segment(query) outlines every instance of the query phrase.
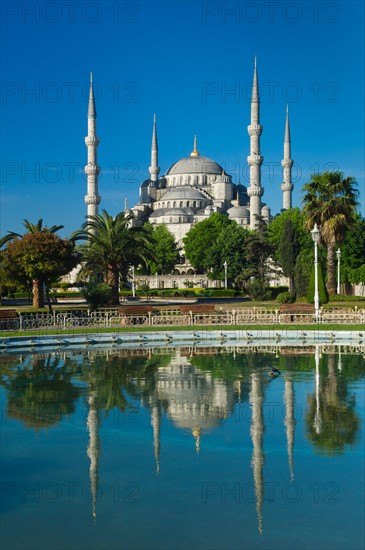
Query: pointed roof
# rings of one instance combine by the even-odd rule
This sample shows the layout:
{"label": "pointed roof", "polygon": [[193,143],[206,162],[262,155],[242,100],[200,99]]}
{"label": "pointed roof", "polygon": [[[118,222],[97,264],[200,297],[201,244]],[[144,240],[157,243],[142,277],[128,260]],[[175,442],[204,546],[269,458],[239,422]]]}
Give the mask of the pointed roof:
{"label": "pointed roof", "polygon": [[152,150],[158,150],[157,132],[156,125],[156,114],[154,114],[153,130],[152,135]]}
{"label": "pointed roof", "polygon": [[88,113],[88,117],[91,118],[96,118],[96,113],[95,102],[94,97],[93,88],[92,71],[90,74],[90,89],[89,94]]}
{"label": "pointed roof", "polygon": [[289,142],[290,144],[290,130],[289,117],[288,104],[286,107],[286,120],[285,129],[284,142]]}

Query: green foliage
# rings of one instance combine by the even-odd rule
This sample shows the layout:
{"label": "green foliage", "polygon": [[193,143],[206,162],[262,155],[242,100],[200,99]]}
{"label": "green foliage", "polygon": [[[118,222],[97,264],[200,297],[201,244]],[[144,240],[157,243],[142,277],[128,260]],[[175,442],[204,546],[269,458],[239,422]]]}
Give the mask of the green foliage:
{"label": "green foliage", "polygon": [[348,276],[349,282],[356,284],[365,284],[365,264],[364,264],[357,268],[358,269],[353,269],[348,272]]}
{"label": "green foliage", "polygon": [[82,259],[86,271],[90,273],[100,273],[112,290],[111,303],[115,304],[119,303],[119,275],[126,282],[129,268],[133,266],[137,267],[141,264],[147,266],[148,260],[155,260],[154,249],[155,243],[149,230],[142,226],[131,227],[132,215],[126,215],[122,212],[113,217],[104,210],[102,215],[90,216],[81,231],[76,232],[71,236],[75,240],[85,240],[86,244],[81,247]]}
{"label": "green foliage", "polygon": [[[318,262],[318,283],[319,305],[324,304],[329,301],[329,297],[326,286],[324,280],[322,272],[321,264]],[[313,265],[311,273],[308,289],[307,300],[308,303],[314,303],[315,285],[315,270]]]}
{"label": "green foliage", "polygon": [[347,232],[355,223],[357,200],[359,195],[355,178],[351,177],[343,178],[343,172],[325,172],[321,174],[312,174],[310,182],[303,186],[304,196],[302,201],[304,205],[303,211],[306,219],[306,227],[310,232],[316,223],[320,230],[320,237],[327,247],[327,286],[330,294],[336,293],[336,283],[335,270],[336,266],[335,247],[342,242]]}
{"label": "green foliage", "polygon": [[359,215],[357,215],[353,223],[351,230],[347,232],[341,246],[341,282],[353,282],[350,278],[350,273],[351,271],[361,267],[364,262],[365,254],[365,218],[363,218]]}
{"label": "green foliage", "polygon": [[268,288],[265,280],[261,278],[256,278],[248,280],[245,286],[245,290],[252,300],[270,300],[270,292]]}
{"label": "green foliage", "polygon": [[290,290],[293,291],[294,285],[294,277],[296,260],[299,252],[299,245],[297,233],[294,225],[291,219],[289,218],[285,220],[282,237],[281,237],[278,248],[278,260],[284,275],[290,279]]}
{"label": "green foliage", "polygon": [[155,242],[154,249],[155,260],[148,260],[148,271],[153,275],[157,273],[160,274],[170,274],[174,268],[179,259],[179,249],[175,239],[165,224],[160,224],[153,226],[150,224],[146,224],[146,228],[150,231]]}
{"label": "green foliage", "polygon": [[338,294],[329,296],[329,302],[365,302],[365,296],[344,295],[336,295]]}
{"label": "green foliage", "polygon": [[45,229],[34,233],[25,234],[21,239],[14,239],[7,247],[4,253],[10,265],[17,270],[19,279],[22,280],[25,276],[28,280],[32,280],[36,279],[47,283],[52,279],[68,273],[71,269],[77,265],[79,258],[74,249],[74,245],[71,241],[63,239]]}
{"label": "green foliage", "polygon": [[270,297],[271,300],[276,300],[279,294],[289,291],[287,286],[279,286],[277,287],[269,287]]}
{"label": "green foliage", "polygon": [[277,302],[281,304],[290,304],[295,302],[296,298],[296,297],[295,293],[290,292],[286,291],[288,292],[283,292],[278,295],[276,299]]}
{"label": "green foliage", "polygon": [[186,257],[190,262],[193,267],[199,271],[207,271],[212,267],[211,250],[214,244],[221,234],[224,228],[231,224],[231,222],[226,215],[218,213],[213,213],[209,218],[198,223],[193,227],[189,231],[183,239],[185,253]]}
{"label": "green foliage", "polygon": [[104,306],[110,301],[111,294],[111,290],[108,285],[94,278],[82,289],[81,294],[86,300],[92,310],[97,310],[99,307]]}
{"label": "green foliage", "polygon": [[268,226],[268,239],[274,250],[273,254],[274,260],[279,261],[278,251],[280,242],[284,236],[285,230],[285,225],[289,220],[292,224],[297,238],[299,249],[307,248],[311,246],[311,238],[305,228],[305,219],[303,214],[300,209],[296,207],[285,211],[275,217]]}

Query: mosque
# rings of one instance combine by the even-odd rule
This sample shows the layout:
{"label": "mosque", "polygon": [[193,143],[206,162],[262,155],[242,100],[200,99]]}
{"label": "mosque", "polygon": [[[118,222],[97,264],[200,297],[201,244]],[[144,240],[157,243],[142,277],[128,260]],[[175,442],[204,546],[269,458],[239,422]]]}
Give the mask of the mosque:
{"label": "mosque", "polygon": [[[253,230],[257,225],[259,215],[269,223],[271,216],[270,206],[263,202],[264,188],[261,183],[261,168],[264,158],[261,154],[260,139],[263,129],[260,123],[260,102],[257,67],[255,58],[251,103],[251,119],[248,129],[250,141],[250,149],[247,161],[249,166],[250,180],[248,187],[232,181],[232,177],[217,162],[201,155],[198,150],[196,136],[194,140],[194,146],[190,155],[176,162],[160,177],[159,157],[156,120],[154,116],[151,152],[151,164],[149,168],[149,177],[140,185],[140,202],[129,211],[133,213],[132,225],[140,225],[148,221],[153,224],[165,224],[181,248],[183,244],[183,238],[195,224],[206,219],[214,212],[224,213],[238,224]],[[88,135],[85,139],[88,152],[88,160],[85,170],[87,177],[87,193],[85,197],[87,208],[87,216],[96,215],[101,198],[98,192],[98,179],[100,168],[97,163],[97,149],[99,141],[96,135],[96,111],[91,78],[88,111]],[[291,209],[293,185],[291,174],[292,165],[289,114],[287,108],[284,141],[284,158],[281,163],[283,168],[283,182],[281,186],[284,210]],[[183,261],[176,266],[175,275],[181,275],[194,273],[190,266]]]}

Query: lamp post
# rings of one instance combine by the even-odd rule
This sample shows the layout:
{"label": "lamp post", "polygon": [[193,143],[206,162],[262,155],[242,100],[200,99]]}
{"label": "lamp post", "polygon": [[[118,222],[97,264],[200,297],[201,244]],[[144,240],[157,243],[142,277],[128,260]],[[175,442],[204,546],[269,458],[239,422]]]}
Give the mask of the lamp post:
{"label": "lamp post", "polygon": [[337,293],[339,296],[340,292],[340,265],[341,251],[339,247],[336,252],[336,254],[338,262],[338,268],[337,285]]}
{"label": "lamp post", "polygon": [[225,261],[223,265],[224,265],[225,275],[225,289],[227,289],[227,269],[228,265],[226,261]]}
{"label": "lamp post", "polygon": [[134,299],[135,297],[135,267],[133,266],[131,266],[132,276],[132,295]]}
{"label": "lamp post", "polygon": [[315,318],[317,323],[319,319],[319,304],[318,281],[318,241],[320,236],[320,232],[316,223],[311,232],[313,243],[314,241],[314,250],[315,256],[314,260],[315,272],[315,292],[314,297],[315,313]]}

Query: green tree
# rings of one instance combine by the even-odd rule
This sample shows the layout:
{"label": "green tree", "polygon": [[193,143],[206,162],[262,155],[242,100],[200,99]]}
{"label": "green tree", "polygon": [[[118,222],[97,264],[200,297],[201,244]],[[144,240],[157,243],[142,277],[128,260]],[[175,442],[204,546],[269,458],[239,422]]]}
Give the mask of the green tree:
{"label": "green tree", "polygon": [[[328,294],[324,280],[321,265],[322,264],[318,263],[318,288],[319,302],[320,304],[327,303],[329,299]],[[314,303],[315,285],[315,269],[313,265],[309,282],[307,298],[308,303]]]}
{"label": "green tree", "polygon": [[85,240],[86,242],[81,248],[82,260],[88,273],[101,274],[104,280],[111,288],[111,304],[119,304],[119,276],[126,281],[129,268],[133,266],[137,267],[141,264],[147,266],[148,260],[155,260],[154,248],[155,244],[150,231],[144,227],[140,226],[132,227],[133,214],[127,215],[123,212],[119,213],[114,218],[103,209],[102,215],[90,216],[80,231],[75,232],[71,237],[76,240]]}
{"label": "green tree", "polygon": [[66,274],[78,264],[79,257],[75,250],[74,242],[62,239],[47,229],[43,229],[32,233],[27,233],[21,239],[17,238],[9,243],[4,252],[7,263],[17,270],[19,279],[26,277],[33,282],[33,307],[39,308],[44,306],[44,299],[43,286],[46,285],[49,306],[51,310],[51,305],[49,297],[49,285],[52,280]]}
{"label": "green tree", "polygon": [[155,261],[151,260],[148,261],[149,272],[153,275],[157,273],[162,274],[170,274],[174,268],[179,259],[179,249],[174,237],[165,224],[161,224],[153,226],[150,224],[146,224],[146,227],[150,229],[152,233],[152,236],[155,242],[154,250],[155,254]]}
{"label": "green tree", "polygon": [[[46,226],[43,227],[43,220],[41,217],[35,224],[26,219],[23,220],[23,225],[27,231],[24,235],[30,234],[34,234],[45,231],[49,233],[54,234],[65,226],[61,225],[54,225],[49,228]],[[44,303],[43,292],[43,284],[41,280],[37,279],[33,279],[32,284],[32,289],[33,297],[37,303],[41,303],[42,305],[37,307],[43,307]],[[19,233],[9,231],[8,234],[0,239],[0,248],[4,246],[4,245],[17,239],[20,239],[24,236]],[[22,272],[18,272],[14,273],[14,266],[9,265],[8,268],[8,272],[11,278],[16,279],[20,284],[24,283],[24,277],[28,278],[25,272],[22,278]],[[50,308],[51,308],[49,296],[48,294],[48,300]],[[41,297],[39,302],[37,297]]]}
{"label": "green tree", "polygon": [[365,253],[365,218],[358,214],[355,217],[353,225],[350,231],[347,232],[341,246],[341,279],[343,283],[351,282],[350,275],[352,271],[360,267],[364,263]]}
{"label": "green tree", "polygon": [[307,247],[311,249],[313,245],[311,238],[305,227],[305,218],[303,212],[297,207],[285,211],[274,217],[268,226],[268,239],[273,248],[273,257],[277,262],[279,258],[278,251],[280,242],[283,238],[285,225],[289,219],[292,223],[297,237],[297,241],[300,251]]}
{"label": "green tree", "polygon": [[289,291],[294,293],[294,278],[296,261],[299,251],[299,246],[297,234],[295,227],[291,219],[289,218],[285,220],[283,234],[280,240],[278,248],[278,259],[284,275],[289,278]]}
{"label": "green tree", "polygon": [[183,239],[185,255],[190,262],[192,266],[200,272],[208,271],[211,267],[211,249],[224,228],[231,223],[227,216],[220,213],[214,213],[209,216],[209,218],[198,223],[193,227],[189,231]]}
{"label": "green tree", "polygon": [[249,238],[250,232],[238,225],[235,221],[230,221],[229,224],[225,225],[212,245],[207,254],[207,264],[210,268],[209,276],[214,279],[224,280],[225,276],[225,272],[224,263],[227,262],[227,276],[228,284],[234,282],[236,279],[248,265],[245,253],[246,244]]}
{"label": "green tree", "polygon": [[327,287],[329,294],[336,294],[336,282],[335,271],[336,267],[335,258],[335,249],[336,245],[342,242],[346,232],[353,223],[356,211],[358,192],[356,188],[356,180],[352,177],[343,178],[343,172],[335,171],[337,172],[325,172],[322,174],[315,174],[311,176],[312,180],[303,186],[304,196],[302,201],[304,205],[304,213],[306,220],[306,227],[310,232],[316,223],[321,232],[321,240],[325,243],[327,250]]}

